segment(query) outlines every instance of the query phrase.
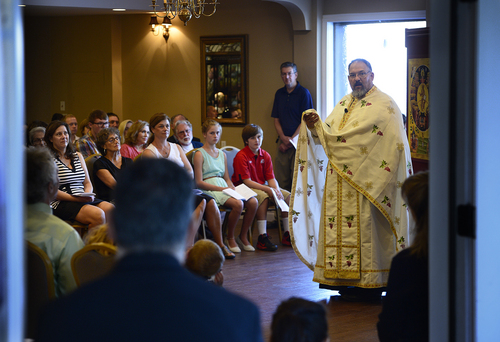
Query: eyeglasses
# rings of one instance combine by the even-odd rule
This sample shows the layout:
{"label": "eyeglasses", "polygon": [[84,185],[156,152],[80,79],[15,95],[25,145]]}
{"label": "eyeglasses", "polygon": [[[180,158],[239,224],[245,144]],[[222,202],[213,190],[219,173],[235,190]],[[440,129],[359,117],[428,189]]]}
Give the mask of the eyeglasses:
{"label": "eyeglasses", "polygon": [[108,139],[107,142],[112,143],[116,141],[117,142],[118,142],[121,140],[117,137],[112,137]]}
{"label": "eyeglasses", "polygon": [[96,125],[100,127],[107,126],[109,125],[109,122],[105,121],[106,122],[93,122],[92,124]]}
{"label": "eyeglasses", "polygon": [[367,72],[363,71],[359,71],[361,72],[348,74],[348,77],[352,79],[356,79],[354,78],[359,77],[361,79],[365,79],[371,72],[372,71]]}

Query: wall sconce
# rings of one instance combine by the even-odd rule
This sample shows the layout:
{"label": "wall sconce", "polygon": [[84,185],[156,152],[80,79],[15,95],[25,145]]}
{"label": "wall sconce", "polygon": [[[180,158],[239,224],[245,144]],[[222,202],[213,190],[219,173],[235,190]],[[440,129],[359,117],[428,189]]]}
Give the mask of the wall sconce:
{"label": "wall sconce", "polygon": [[169,27],[172,26],[171,20],[167,18],[164,18],[162,23],[163,24],[159,25],[158,20],[156,16],[151,16],[150,22],[149,25],[151,25],[151,29],[152,33],[156,36],[160,34],[161,31],[166,41],[168,41],[169,35]]}

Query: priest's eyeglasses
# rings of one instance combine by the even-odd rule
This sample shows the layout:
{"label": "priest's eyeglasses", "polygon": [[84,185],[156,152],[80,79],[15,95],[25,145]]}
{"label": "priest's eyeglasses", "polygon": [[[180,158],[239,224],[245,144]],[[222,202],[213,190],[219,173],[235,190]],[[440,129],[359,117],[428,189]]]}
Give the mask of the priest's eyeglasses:
{"label": "priest's eyeglasses", "polygon": [[348,77],[352,79],[356,79],[354,78],[359,77],[361,79],[365,79],[371,72],[372,71],[367,72],[363,71],[359,71],[361,72],[348,74]]}

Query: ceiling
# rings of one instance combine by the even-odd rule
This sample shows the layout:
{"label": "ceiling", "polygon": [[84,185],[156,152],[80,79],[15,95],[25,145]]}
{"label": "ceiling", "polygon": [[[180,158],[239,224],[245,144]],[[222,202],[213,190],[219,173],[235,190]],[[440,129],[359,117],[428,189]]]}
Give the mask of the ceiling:
{"label": "ceiling", "polygon": [[[60,16],[83,15],[127,14],[148,13],[152,10],[150,0],[86,0],[82,1],[68,0],[19,0],[20,4],[27,5],[22,9],[26,15],[33,16]],[[111,10],[115,8],[127,9],[125,12],[116,12]],[[161,0],[156,3],[163,2]]]}

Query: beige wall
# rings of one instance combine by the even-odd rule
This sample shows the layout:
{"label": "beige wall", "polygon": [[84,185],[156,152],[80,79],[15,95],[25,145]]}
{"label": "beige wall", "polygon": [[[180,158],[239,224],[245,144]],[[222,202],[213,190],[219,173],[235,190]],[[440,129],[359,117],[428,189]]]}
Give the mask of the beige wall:
{"label": "beige wall", "polygon": [[[273,2],[257,0],[224,1],[213,17],[193,19],[185,26],[175,18],[168,43],[160,36],[155,36],[148,30],[149,16],[128,14],[120,15],[49,17],[27,17],[25,21],[26,61],[26,94],[27,122],[37,119],[48,121],[54,112],[60,112],[59,101],[66,101],[66,113],[73,113],[80,121],[96,108],[118,113],[122,119],[148,120],[153,113],[161,111],[171,116],[181,112],[192,121],[195,136],[202,138],[201,131],[200,59],[199,36],[249,34],[249,90],[248,94],[249,122],[261,125],[265,134],[263,148],[274,155],[276,135],[273,122],[270,116],[275,91],[283,85],[279,75],[279,65],[286,60],[298,63],[300,83],[310,90],[315,106],[318,100],[321,37],[319,33],[323,13],[328,14],[414,10],[425,10],[426,0],[407,1],[387,0],[377,2],[358,0],[355,7],[349,2],[339,0],[329,1],[312,1],[311,32],[294,32],[290,15],[282,5]],[[224,126],[222,138],[227,144],[242,147],[241,128]]]}
{"label": "beige wall", "polygon": [[27,18],[25,28],[26,102],[27,118],[28,122],[34,119],[49,121],[53,113],[60,112],[60,101],[65,101],[66,106],[64,113],[72,113],[80,120],[94,109],[99,108],[107,109],[111,107],[112,100],[111,85],[111,17],[107,16],[88,17],[84,16],[74,17],[43,17]]}
{"label": "beige wall", "polygon": [[[38,119],[48,121],[54,112],[59,112],[59,101],[66,101],[66,113],[75,114],[80,121],[93,109],[98,108],[119,113],[121,119],[148,120],[153,113],[161,111],[171,116],[182,112],[193,122],[194,135],[202,138],[201,131],[200,59],[199,36],[249,34],[249,122],[260,125],[266,133],[263,148],[274,154],[276,135],[273,122],[270,116],[275,91],[283,85],[279,73],[279,66],[282,62],[293,59],[293,31],[289,13],[280,4],[251,0],[240,0],[224,3],[213,17],[193,19],[185,26],[177,19],[173,20],[168,43],[160,36],[154,36],[148,29],[149,15],[54,17],[38,17],[32,22],[26,20],[26,32],[38,29],[41,20],[43,28],[32,35],[26,34],[27,100],[27,121]],[[224,126],[222,137],[228,144],[242,147],[241,126],[233,127]]]}

